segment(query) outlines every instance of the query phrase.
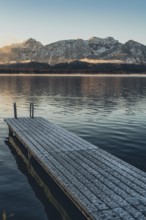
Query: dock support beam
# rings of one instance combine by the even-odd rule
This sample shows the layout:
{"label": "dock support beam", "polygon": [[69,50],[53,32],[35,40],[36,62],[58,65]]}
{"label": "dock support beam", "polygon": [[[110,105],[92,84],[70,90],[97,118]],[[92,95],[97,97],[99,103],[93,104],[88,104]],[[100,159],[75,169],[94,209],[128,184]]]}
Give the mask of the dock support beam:
{"label": "dock support beam", "polygon": [[13,136],[13,133],[11,129],[10,128],[9,126],[9,138]]}

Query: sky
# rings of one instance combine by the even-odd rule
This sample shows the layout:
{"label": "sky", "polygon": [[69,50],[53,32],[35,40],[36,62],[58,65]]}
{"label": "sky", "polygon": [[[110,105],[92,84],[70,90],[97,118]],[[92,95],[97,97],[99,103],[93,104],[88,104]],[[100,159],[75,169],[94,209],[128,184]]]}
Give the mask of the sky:
{"label": "sky", "polygon": [[68,39],[78,39],[76,38],[88,39],[94,36],[103,38],[111,36],[123,43],[132,39],[146,45],[146,0],[71,0],[4,0],[0,0],[0,47],[5,45],[24,41],[29,38],[33,38],[39,41],[45,45],[56,41]]}

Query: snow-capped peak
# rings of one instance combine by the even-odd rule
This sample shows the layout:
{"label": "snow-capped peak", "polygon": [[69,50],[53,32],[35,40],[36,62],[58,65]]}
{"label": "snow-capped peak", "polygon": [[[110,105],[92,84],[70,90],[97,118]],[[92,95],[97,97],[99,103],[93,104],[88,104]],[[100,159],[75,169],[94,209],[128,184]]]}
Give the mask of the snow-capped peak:
{"label": "snow-capped peak", "polygon": [[108,45],[114,45],[119,43],[118,40],[116,40],[112,37],[103,38],[93,37],[89,39],[89,43],[92,44]]}

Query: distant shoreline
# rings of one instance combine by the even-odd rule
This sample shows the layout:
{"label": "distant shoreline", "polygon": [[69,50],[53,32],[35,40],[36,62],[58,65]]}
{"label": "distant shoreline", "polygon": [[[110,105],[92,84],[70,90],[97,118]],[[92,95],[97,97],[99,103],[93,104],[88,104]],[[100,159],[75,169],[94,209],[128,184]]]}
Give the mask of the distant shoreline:
{"label": "distant shoreline", "polygon": [[11,76],[9,77],[17,76],[24,77],[29,76],[29,77],[33,76],[37,76],[39,77],[43,76],[46,77],[44,76],[55,77],[146,77],[146,73],[141,74],[135,73],[125,74],[124,72],[123,74],[119,73],[111,74],[112,73],[106,74],[102,74],[104,73],[98,74],[93,74],[79,73],[63,74],[57,73],[49,74],[45,73],[47,74],[42,73],[44,74],[26,73],[17,73],[13,74],[9,73],[3,73],[5,74],[0,74],[0,77],[5,76]]}
{"label": "distant shoreline", "polygon": [[52,66],[46,63],[31,62],[27,63],[22,63],[10,64],[0,65],[0,75],[3,74],[9,74],[23,75],[23,74],[27,75],[27,74],[31,75],[35,74],[36,75],[49,75],[58,76],[56,75],[63,76],[76,76],[81,75],[79,76],[86,75],[86,76],[90,75],[94,76],[99,75],[97,76],[103,75],[101,76],[108,75],[108,76],[112,75],[116,76],[117,75],[145,75],[146,73],[146,64],[119,64],[107,63],[93,64],[85,62],[77,61],[73,61],[75,62],[67,63],[62,63]]}

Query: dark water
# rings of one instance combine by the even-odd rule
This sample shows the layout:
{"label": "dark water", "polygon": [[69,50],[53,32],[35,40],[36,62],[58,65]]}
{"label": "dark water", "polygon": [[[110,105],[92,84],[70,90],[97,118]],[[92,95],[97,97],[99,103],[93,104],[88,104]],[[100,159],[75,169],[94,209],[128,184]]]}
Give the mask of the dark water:
{"label": "dark water", "polygon": [[[4,210],[6,211],[7,219],[36,220],[51,220],[68,219],[64,214],[61,216],[57,208],[53,206],[51,202],[45,200],[45,196],[27,173],[20,161],[7,145],[8,128],[2,119],[13,116],[13,110],[12,106],[13,102],[17,102],[19,116],[29,116],[29,102],[35,102],[35,115],[44,117],[52,121],[73,132],[96,145],[132,164],[142,170],[146,171],[146,81],[146,77],[71,77],[27,76],[0,76],[0,220]],[[74,219],[74,214],[69,219],[80,220],[79,218]]]}

